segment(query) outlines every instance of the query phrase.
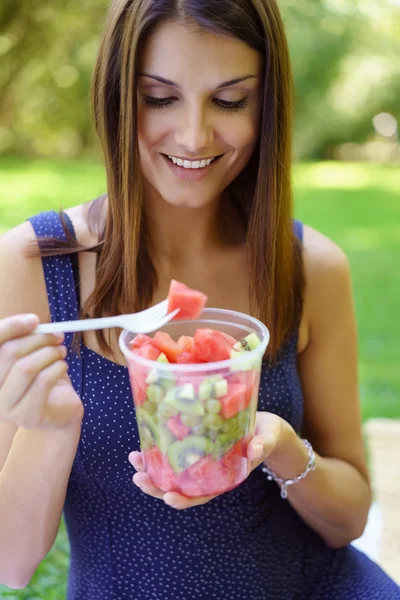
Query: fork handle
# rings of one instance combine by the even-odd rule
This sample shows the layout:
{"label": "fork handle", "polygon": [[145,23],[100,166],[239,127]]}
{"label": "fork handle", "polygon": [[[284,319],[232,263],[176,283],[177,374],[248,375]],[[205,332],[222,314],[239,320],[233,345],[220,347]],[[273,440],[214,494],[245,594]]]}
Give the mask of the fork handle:
{"label": "fork handle", "polygon": [[38,334],[58,333],[63,332],[65,333],[80,332],[117,327],[122,325],[118,316],[114,317],[107,317],[94,319],[76,320],[53,323],[39,324],[33,333]]}

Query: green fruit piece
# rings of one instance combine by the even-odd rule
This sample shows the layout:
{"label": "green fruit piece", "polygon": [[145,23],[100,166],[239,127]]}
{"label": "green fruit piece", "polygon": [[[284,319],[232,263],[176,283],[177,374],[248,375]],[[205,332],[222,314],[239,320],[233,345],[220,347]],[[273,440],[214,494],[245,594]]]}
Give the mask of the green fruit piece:
{"label": "green fruit piece", "polygon": [[258,347],[261,343],[261,341],[255,333],[252,333],[233,346],[234,350],[240,351],[240,352],[253,350]]}
{"label": "green fruit piece", "polygon": [[146,451],[150,449],[154,444],[155,443],[151,433],[147,426],[143,423],[142,423],[139,429],[140,445],[142,451]]}
{"label": "green fruit piece", "polygon": [[227,395],[228,393],[228,381],[224,378],[214,383],[214,393],[217,398],[219,398]]}
{"label": "green fruit piece", "polygon": [[236,364],[231,366],[230,370],[233,371],[259,370],[260,370],[261,366],[261,357],[251,358],[246,358],[246,351],[240,352],[233,350],[232,349],[230,355],[231,359],[241,358],[237,365]]}
{"label": "green fruit piece", "polygon": [[250,423],[250,418],[249,411],[247,410],[243,410],[238,413],[237,417],[238,425],[238,433],[239,437],[243,437],[247,434],[247,430]]}
{"label": "green fruit piece", "polygon": [[205,417],[204,416],[203,423],[205,427],[214,431],[217,431],[221,429],[223,425],[223,418],[216,414],[212,414],[208,413]]}
{"label": "green fruit piece", "polygon": [[165,392],[176,387],[176,382],[175,378],[166,377],[164,378],[160,378],[157,383]]}
{"label": "green fruit piece", "polygon": [[210,429],[207,430],[207,435],[209,439],[213,442],[215,442],[218,436],[218,431]]}
{"label": "green fruit piece", "polygon": [[208,413],[214,414],[218,414],[220,411],[222,407],[222,405],[220,401],[215,399],[211,399],[206,402],[206,409]]}
{"label": "green fruit piece", "polygon": [[213,385],[213,383],[209,380],[205,380],[200,383],[199,390],[199,399],[203,401],[210,399],[212,395]]}
{"label": "green fruit piece", "polygon": [[192,430],[193,434],[201,436],[205,434],[206,432],[206,428],[204,424],[202,423],[198,423],[192,426]]}
{"label": "green fruit piece", "polygon": [[179,410],[176,405],[171,404],[167,404],[163,402],[159,405],[158,410],[158,414],[161,420],[164,421],[172,417],[176,416],[179,412]]}
{"label": "green fruit piece", "polygon": [[146,400],[142,406],[142,410],[150,415],[155,413],[157,411],[157,407],[155,403],[153,403],[148,400]]}
{"label": "green fruit piece", "polygon": [[151,369],[153,370],[150,370],[145,380],[146,384],[150,385],[156,383],[158,379],[158,375],[156,370],[155,369]]}
{"label": "green fruit piece", "polygon": [[147,391],[147,398],[151,403],[158,404],[162,399],[164,395],[164,391],[162,389],[159,385],[152,384],[148,386]]}
{"label": "green fruit piece", "polygon": [[183,398],[189,400],[194,400],[196,399],[196,395],[195,390],[193,384],[189,383],[188,383],[177,389],[177,395],[181,398]]}
{"label": "green fruit piece", "polygon": [[192,402],[178,397],[177,402],[177,407],[180,412],[194,416],[204,416],[205,412],[204,408],[201,402],[198,401]]}
{"label": "green fruit piece", "polygon": [[158,358],[157,361],[158,362],[165,363],[169,363],[169,361],[167,357],[164,353],[161,353]]}
{"label": "green fruit piece", "polygon": [[187,414],[183,413],[182,415],[181,413],[181,422],[187,427],[191,428],[199,424],[199,418],[195,415]]}
{"label": "green fruit piece", "polygon": [[238,417],[239,416],[235,415],[236,416],[223,422],[221,429],[222,432],[228,434],[231,439],[232,439],[238,436]]}
{"label": "green fruit piece", "polygon": [[190,435],[183,439],[184,440],[174,442],[167,450],[168,458],[172,469],[177,473],[181,472],[188,468],[204,457],[212,453],[213,449],[213,445],[208,438],[201,436]]}
{"label": "green fruit piece", "polygon": [[219,434],[216,439],[214,443],[214,449],[213,454],[215,459],[220,460],[223,455],[233,446],[234,442],[227,434]]}
{"label": "green fruit piece", "polygon": [[202,404],[196,397],[195,390],[193,384],[189,383],[175,390],[175,402],[176,406],[180,412],[191,415],[196,416],[204,416],[205,412],[204,408]]}
{"label": "green fruit piece", "polygon": [[151,415],[141,410],[139,414],[138,425],[140,437],[144,437],[146,444],[151,439],[160,449],[164,454],[168,448],[175,440],[174,436],[166,426],[159,422],[157,415]]}

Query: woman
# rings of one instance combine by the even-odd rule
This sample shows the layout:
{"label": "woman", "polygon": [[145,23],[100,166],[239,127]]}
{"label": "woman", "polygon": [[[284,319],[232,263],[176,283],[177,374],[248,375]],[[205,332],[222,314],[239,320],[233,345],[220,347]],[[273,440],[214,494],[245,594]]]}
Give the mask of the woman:
{"label": "woman", "polygon": [[[399,589],[380,569],[348,544],[363,533],[372,494],[363,447],[357,389],[356,333],[348,263],[342,251],[321,233],[292,221],[290,177],[291,75],[286,40],[276,1],[268,0],[133,0],[114,0],[110,6],[93,81],[93,110],[107,168],[108,194],[88,205],[76,206],[61,217],[54,212],[39,215],[4,236],[1,242],[0,298],[0,426],[1,504],[0,581],[14,588],[24,587],[53,544],[64,507],[71,547],[68,599],[224,599],[400,599]],[[246,481],[232,492],[213,498],[190,499],[154,488],[142,468],[136,424],[126,366],[117,346],[117,331],[108,336],[91,333],[78,340],[80,353],[73,353],[72,340],[32,334],[38,321],[60,320],[93,316],[138,310],[165,298],[172,277],[209,295],[209,306],[234,309],[257,316],[270,326],[272,341],[262,375],[256,435],[247,449],[254,468]],[[288,499],[281,498],[279,481],[305,474],[288,488]],[[40,238],[41,257],[26,257],[36,237]],[[311,469],[313,453],[303,440],[306,436],[315,450],[315,470]]]}

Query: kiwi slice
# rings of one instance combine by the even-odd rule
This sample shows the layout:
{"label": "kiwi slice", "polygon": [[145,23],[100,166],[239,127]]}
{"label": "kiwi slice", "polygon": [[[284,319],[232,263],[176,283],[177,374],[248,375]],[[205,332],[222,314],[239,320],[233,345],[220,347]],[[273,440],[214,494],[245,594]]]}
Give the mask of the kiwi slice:
{"label": "kiwi slice", "polygon": [[196,416],[203,416],[205,412],[204,408],[201,402],[197,399],[193,384],[188,383],[175,390],[175,400],[176,406],[180,412]]}
{"label": "kiwi slice", "polygon": [[255,333],[252,333],[233,346],[234,350],[241,352],[246,351],[251,351],[258,347],[261,343],[261,341]]}
{"label": "kiwi slice", "polygon": [[146,400],[141,407],[141,410],[151,415],[157,412],[157,408],[156,404],[151,402],[148,400]]}
{"label": "kiwi slice", "polygon": [[190,467],[203,457],[212,453],[213,449],[213,443],[208,438],[201,436],[190,435],[180,441],[177,441],[168,448],[168,459],[173,470],[177,473],[181,472]]}
{"label": "kiwi slice", "polygon": [[220,433],[217,437],[214,443],[213,455],[216,460],[220,460],[228,451],[234,444],[236,440],[232,440],[227,433]]}
{"label": "kiwi slice", "polygon": [[161,401],[164,395],[164,391],[163,390],[160,386],[153,383],[153,384],[149,385],[146,392],[148,401],[152,403],[157,404]]}
{"label": "kiwi slice", "polygon": [[204,418],[203,421],[204,426],[213,431],[218,431],[222,428],[223,424],[223,419],[217,414],[208,413]]}
{"label": "kiwi slice", "polygon": [[170,445],[174,443],[175,438],[167,426],[159,421],[157,414],[151,415],[141,410],[139,420],[139,430],[150,432],[151,436],[155,443],[163,453],[166,453]]}

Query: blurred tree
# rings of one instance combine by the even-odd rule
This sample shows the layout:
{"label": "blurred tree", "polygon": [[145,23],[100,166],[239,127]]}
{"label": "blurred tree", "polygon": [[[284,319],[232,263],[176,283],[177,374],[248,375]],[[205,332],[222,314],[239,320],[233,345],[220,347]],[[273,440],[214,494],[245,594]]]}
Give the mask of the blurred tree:
{"label": "blurred tree", "polygon": [[[279,0],[287,31],[295,78],[296,95],[294,145],[296,159],[329,156],[329,149],[340,143],[365,141],[373,135],[372,119],[379,112],[390,112],[399,120],[400,64],[400,0]],[[100,152],[90,117],[89,102],[89,89],[100,36],[109,0],[32,0],[28,3],[14,0],[2,0],[0,7],[0,153],[70,157],[100,157]]]}

